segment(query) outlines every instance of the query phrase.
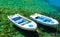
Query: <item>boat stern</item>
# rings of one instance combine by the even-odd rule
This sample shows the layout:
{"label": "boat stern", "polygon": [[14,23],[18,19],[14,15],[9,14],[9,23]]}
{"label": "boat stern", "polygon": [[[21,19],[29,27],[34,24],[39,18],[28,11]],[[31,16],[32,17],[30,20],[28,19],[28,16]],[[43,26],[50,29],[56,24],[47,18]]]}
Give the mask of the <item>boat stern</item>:
{"label": "boat stern", "polygon": [[32,21],[32,22],[29,23],[24,25],[25,26],[20,27],[25,30],[35,31],[37,28],[37,24],[36,23]]}

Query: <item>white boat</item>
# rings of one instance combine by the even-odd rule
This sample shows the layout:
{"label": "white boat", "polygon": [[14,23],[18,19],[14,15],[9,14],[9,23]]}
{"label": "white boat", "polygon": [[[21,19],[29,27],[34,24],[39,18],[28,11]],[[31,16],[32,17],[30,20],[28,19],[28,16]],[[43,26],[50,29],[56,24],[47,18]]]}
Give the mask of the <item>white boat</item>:
{"label": "white boat", "polygon": [[39,23],[47,26],[58,25],[60,23],[58,21],[50,17],[43,15],[36,13],[32,15],[31,14],[30,18]]}
{"label": "white boat", "polygon": [[37,24],[31,20],[26,18],[26,17],[23,16],[18,14],[14,14],[16,15],[12,15],[8,16],[9,20],[11,21],[17,26],[22,29],[26,30],[35,31],[37,27]]}

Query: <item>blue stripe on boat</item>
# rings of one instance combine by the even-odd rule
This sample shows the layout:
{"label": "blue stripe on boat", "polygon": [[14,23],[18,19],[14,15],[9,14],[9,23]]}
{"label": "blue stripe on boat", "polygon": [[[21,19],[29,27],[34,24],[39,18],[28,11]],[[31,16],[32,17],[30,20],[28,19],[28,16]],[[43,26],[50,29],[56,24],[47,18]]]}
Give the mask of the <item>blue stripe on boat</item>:
{"label": "blue stripe on boat", "polygon": [[22,22],[18,22],[18,24],[24,23]]}
{"label": "blue stripe on boat", "polygon": [[19,20],[21,20],[16,23],[18,24],[22,24],[20,23],[26,22],[28,25],[29,22],[28,21],[23,19],[20,17],[14,17],[16,18],[11,19],[15,21]]}
{"label": "blue stripe on boat", "polygon": [[24,20],[22,20],[17,23],[20,24],[24,22],[28,23],[28,21],[23,19]]}
{"label": "blue stripe on boat", "polygon": [[43,21],[46,22],[52,22],[52,20],[48,18],[47,18]]}
{"label": "blue stripe on boat", "polygon": [[51,19],[40,16],[37,16],[36,19],[42,20],[44,22],[49,22],[54,23]]}
{"label": "blue stripe on boat", "polygon": [[43,20],[44,20],[45,17],[37,16],[36,19]]}
{"label": "blue stripe on boat", "polygon": [[12,20],[16,21],[21,19],[21,17],[16,17],[12,19]]}

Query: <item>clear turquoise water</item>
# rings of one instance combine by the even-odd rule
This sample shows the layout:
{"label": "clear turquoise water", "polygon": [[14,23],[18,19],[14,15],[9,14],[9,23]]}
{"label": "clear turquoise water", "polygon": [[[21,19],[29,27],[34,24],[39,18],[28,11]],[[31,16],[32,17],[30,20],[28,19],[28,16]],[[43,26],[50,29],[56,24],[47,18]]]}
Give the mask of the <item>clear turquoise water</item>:
{"label": "clear turquoise water", "polygon": [[50,4],[55,6],[60,7],[60,0],[47,0]]}
{"label": "clear turquoise water", "polygon": [[[29,10],[30,11],[34,11],[38,12],[39,11],[47,11],[45,12],[51,11],[49,12],[57,11],[47,3],[41,0],[0,0],[0,6],[8,6],[6,7],[11,6],[13,6],[19,8],[19,7],[25,9]],[[47,9],[46,10],[46,8],[47,8]]]}
{"label": "clear turquoise water", "polygon": [[60,13],[60,0],[43,0],[46,2],[50,5]]}

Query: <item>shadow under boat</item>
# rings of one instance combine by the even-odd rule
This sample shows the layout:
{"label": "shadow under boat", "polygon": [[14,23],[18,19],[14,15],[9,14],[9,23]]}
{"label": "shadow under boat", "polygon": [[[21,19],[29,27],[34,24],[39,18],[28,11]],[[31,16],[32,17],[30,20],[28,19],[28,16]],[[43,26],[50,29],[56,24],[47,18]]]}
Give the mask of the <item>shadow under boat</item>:
{"label": "shadow under boat", "polygon": [[26,37],[40,37],[37,31],[34,31],[24,30],[14,25],[13,25],[15,29],[16,27],[16,31],[17,30],[23,35]]}
{"label": "shadow under boat", "polygon": [[43,32],[54,33],[57,34],[55,33],[60,33],[60,31],[56,28],[50,26],[46,26],[42,24],[38,23],[37,22],[38,28],[43,28],[39,30],[42,30]]}
{"label": "shadow under boat", "polygon": [[[26,37],[40,37],[40,36],[37,31],[34,31],[24,30],[14,25],[13,25],[16,29],[17,30],[23,35]],[[60,35],[60,33],[59,29],[58,31],[57,28],[54,28],[50,26],[46,26],[39,23],[37,23],[37,25],[39,29],[40,30],[44,32],[51,33],[55,33],[53,34],[59,33]],[[41,30],[41,28],[42,28],[42,29]]]}

